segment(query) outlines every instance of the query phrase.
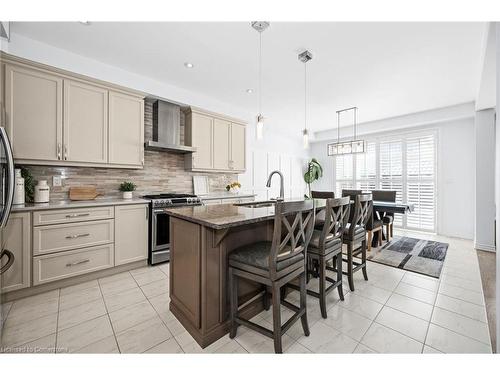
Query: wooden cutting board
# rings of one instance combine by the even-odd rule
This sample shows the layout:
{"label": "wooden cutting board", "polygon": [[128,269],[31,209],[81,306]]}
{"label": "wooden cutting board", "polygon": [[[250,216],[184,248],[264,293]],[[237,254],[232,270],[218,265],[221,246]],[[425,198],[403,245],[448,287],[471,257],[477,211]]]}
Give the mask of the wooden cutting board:
{"label": "wooden cutting board", "polygon": [[92,186],[83,186],[81,187],[70,187],[69,194],[70,201],[71,200],[77,200],[75,201],[84,200],[93,200],[98,196],[101,194],[97,193],[96,188]]}

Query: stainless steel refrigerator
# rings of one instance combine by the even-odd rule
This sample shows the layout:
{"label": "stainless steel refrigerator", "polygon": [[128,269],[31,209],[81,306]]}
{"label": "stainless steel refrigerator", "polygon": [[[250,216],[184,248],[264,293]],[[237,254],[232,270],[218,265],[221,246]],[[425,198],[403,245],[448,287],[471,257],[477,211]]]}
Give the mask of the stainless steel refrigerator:
{"label": "stainless steel refrigerator", "polygon": [[16,260],[14,254],[4,247],[6,239],[3,232],[8,220],[11,210],[14,193],[14,167],[12,150],[5,128],[0,126],[0,246],[0,310],[0,348],[1,346],[1,338],[3,333],[4,313],[2,285],[7,272],[12,266]]}

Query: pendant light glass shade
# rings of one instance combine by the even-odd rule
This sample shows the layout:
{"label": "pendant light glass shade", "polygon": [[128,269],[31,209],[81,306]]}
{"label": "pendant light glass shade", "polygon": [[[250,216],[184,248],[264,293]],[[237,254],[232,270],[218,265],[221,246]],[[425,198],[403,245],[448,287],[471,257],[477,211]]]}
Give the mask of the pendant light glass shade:
{"label": "pendant light glass shade", "polygon": [[304,128],[302,132],[303,134],[303,145],[304,149],[309,149],[309,135],[307,127],[307,70],[306,65],[308,61],[312,60],[312,54],[306,50],[298,55],[299,60],[304,63]]}
{"label": "pendant light glass shade", "polygon": [[264,123],[264,119],[262,115],[258,115],[257,117],[256,132],[256,138],[259,140],[263,139],[263,133]]}
{"label": "pendant light glass shade", "polygon": [[303,131],[303,145],[304,149],[308,149],[309,147],[309,136],[308,131],[309,130],[305,129]]}
{"label": "pendant light glass shade", "polygon": [[252,28],[259,32],[259,56],[258,54],[259,62],[259,76],[258,93],[259,97],[258,101],[259,101],[258,105],[259,115],[257,116],[256,131],[256,138],[259,140],[263,139],[264,118],[262,115],[262,109],[261,111],[262,103],[262,32],[266,30],[269,27],[270,23],[266,21],[255,21],[251,23]]}

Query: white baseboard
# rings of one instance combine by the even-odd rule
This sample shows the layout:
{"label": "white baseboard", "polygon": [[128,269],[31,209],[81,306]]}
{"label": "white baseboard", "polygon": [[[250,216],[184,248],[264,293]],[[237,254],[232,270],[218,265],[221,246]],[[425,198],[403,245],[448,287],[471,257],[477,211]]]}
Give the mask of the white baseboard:
{"label": "white baseboard", "polygon": [[496,249],[494,245],[488,245],[482,244],[475,242],[474,243],[474,247],[476,250],[480,250],[492,252],[496,252]]}

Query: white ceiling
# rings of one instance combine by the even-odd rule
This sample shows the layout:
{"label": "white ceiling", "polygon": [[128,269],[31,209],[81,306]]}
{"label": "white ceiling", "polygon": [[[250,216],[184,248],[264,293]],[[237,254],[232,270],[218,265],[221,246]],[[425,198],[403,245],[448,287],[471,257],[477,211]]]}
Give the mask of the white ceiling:
{"label": "white ceiling", "polygon": [[[316,131],[335,127],[335,110],[358,105],[360,122],[376,120],[475,100],[478,88],[483,35],[486,29],[484,23],[309,23],[302,22],[286,23],[271,22],[271,26],[263,35],[263,112],[268,124],[277,130],[287,130],[290,134],[299,133],[303,125],[304,87],[303,64],[298,61],[297,54],[305,49],[310,50],[315,58],[308,64],[308,127]],[[257,67],[258,33],[250,27],[250,23],[152,23],[96,22],[87,27],[77,22],[59,23],[14,22],[12,32],[142,75],[189,90],[207,95],[252,113],[257,113],[258,72]],[[183,64],[188,61],[195,65],[194,69],[186,69]],[[254,94],[246,94],[246,88],[254,88]]]}

